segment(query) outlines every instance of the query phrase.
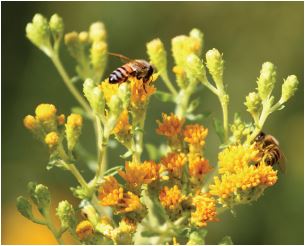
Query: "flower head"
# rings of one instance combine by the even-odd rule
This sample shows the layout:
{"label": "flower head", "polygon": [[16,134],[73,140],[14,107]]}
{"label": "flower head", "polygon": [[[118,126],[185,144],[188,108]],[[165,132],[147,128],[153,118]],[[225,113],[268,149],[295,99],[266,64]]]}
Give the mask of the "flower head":
{"label": "flower head", "polygon": [[110,103],[112,96],[116,95],[118,91],[119,85],[120,84],[112,84],[108,82],[108,79],[104,81],[100,84],[100,88],[103,93],[104,96],[107,103],[107,104]]}
{"label": "flower head", "polygon": [[100,186],[99,191],[99,199],[101,203],[101,205],[106,206],[112,206],[117,204],[119,200],[123,198],[123,188],[121,187],[120,186],[116,179],[112,176],[108,176],[103,179],[105,179],[104,183]]}
{"label": "flower head", "polygon": [[58,132],[53,132],[55,131],[48,133],[45,137],[45,143],[51,148],[57,145],[59,141],[59,137],[57,133]]}
{"label": "flower head", "polygon": [[64,125],[65,123],[65,115],[64,114],[60,114],[57,118],[57,121],[58,125]]}
{"label": "flower head", "polygon": [[57,111],[56,107],[52,104],[41,104],[37,106],[35,111],[36,115],[36,118],[41,121],[49,121],[53,119],[54,119],[55,116]]}
{"label": "flower head", "polygon": [[225,149],[221,152],[219,153],[218,157],[219,171],[220,173],[224,173],[228,172],[231,173],[235,173],[239,172],[239,170],[246,166],[248,166],[251,162],[255,162],[257,160],[258,150],[254,148],[254,144],[253,146],[238,145],[234,145],[236,146],[231,146]]}
{"label": "flower head", "polygon": [[191,177],[191,182],[193,178],[194,183],[201,182],[205,175],[212,170],[212,167],[210,165],[208,160],[203,158],[199,155],[193,154],[189,154],[189,174]]}
{"label": "flower head", "polygon": [[181,202],[185,200],[186,199],[185,194],[184,196],[176,184],[174,187],[170,188],[166,186],[160,191],[159,196],[160,201],[163,206],[164,207],[169,210],[172,211],[176,211],[181,209]]}
{"label": "flower head", "polygon": [[185,155],[186,154],[173,152],[174,153],[170,153],[166,156],[161,159],[161,164],[164,165],[166,169],[167,169],[171,176],[178,178],[180,178],[182,174],[182,169],[187,160]]}
{"label": "flower head", "polygon": [[193,203],[196,209],[195,211],[191,213],[191,222],[197,226],[202,227],[207,226],[207,222],[212,221],[217,221],[216,214],[216,201],[208,194],[200,194],[195,196],[192,200]]}
{"label": "flower head", "polygon": [[81,115],[77,114],[70,114],[67,119],[67,122],[65,126],[66,127],[65,131],[66,133],[66,137],[68,144],[68,148],[69,150],[73,150],[80,136],[83,123],[83,119]]}
{"label": "flower head", "polygon": [[84,240],[90,236],[93,235],[94,231],[93,225],[87,220],[84,220],[79,223],[76,228],[76,233],[80,240]]}
{"label": "flower head", "polygon": [[25,116],[25,117],[23,121],[25,127],[30,130],[34,130],[38,125],[38,123],[34,116],[30,115],[29,115]]}
{"label": "flower head", "polygon": [[125,167],[125,172],[124,172],[120,170],[119,174],[131,187],[136,188],[140,188],[142,184],[149,184],[156,180],[159,176],[159,166],[155,163],[152,161],[146,161],[142,163],[126,162]]}
{"label": "flower head", "polygon": [[181,119],[172,113],[169,115],[162,113],[162,122],[158,121],[157,120],[158,125],[157,132],[158,134],[163,135],[168,137],[172,137],[177,135],[181,133],[182,127],[184,123],[185,119],[183,118]]}
{"label": "flower head", "polygon": [[119,200],[117,206],[116,204],[116,209],[115,213],[119,214],[121,213],[136,212],[140,212],[144,208],[138,196],[129,191],[125,193],[124,192],[122,199]]}
{"label": "flower head", "polygon": [[128,134],[131,129],[131,125],[129,123],[128,115],[128,111],[126,110],[124,110],[121,114],[117,123],[114,129],[113,128],[113,133],[116,134],[124,135]]}
{"label": "flower head", "polygon": [[139,81],[139,79],[132,77],[129,78],[131,85],[131,105],[135,108],[140,108],[147,102],[151,95],[155,93],[156,89],[151,83],[157,79],[157,77],[153,76],[152,75],[151,82],[146,82],[145,84],[141,78]]}
{"label": "flower head", "polygon": [[204,146],[205,142],[205,139],[208,133],[208,129],[203,127],[202,125],[196,124],[192,124],[190,125],[186,125],[186,126],[183,133],[184,135],[184,141],[187,142],[192,145],[197,146]]}
{"label": "flower head", "polygon": [[76,128],[77,127],[81,127],[83,123],[83,120],[81,115],[72,113],[72,114],[68,116],[67,120],[67,124],[72,127]]}

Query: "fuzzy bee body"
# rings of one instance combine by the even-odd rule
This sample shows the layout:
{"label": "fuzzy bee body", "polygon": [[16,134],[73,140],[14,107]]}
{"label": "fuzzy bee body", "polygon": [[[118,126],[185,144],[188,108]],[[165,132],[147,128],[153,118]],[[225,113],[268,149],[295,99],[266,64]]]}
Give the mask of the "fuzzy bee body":
{"label": "fuzzy bee body", "polygon": [[272,166],[279,163],[279,167],[282,172],[285,172],[285,168],[284,157],[279,147],[279,143],[272,135],[261,132],[257,136],[254,141],[255,141],[256,145],[260,152],[259,154],[260,156],[260,161],[261,161],[268,165]]}
{"label": "fuzzy bee body", "polygon": [[127,81],[129,77],[135,77],[138,79],[142,79],[144,83],[148,82],[150,79],[154,71],[153,68],[150,63],[144,60],[131,60],[131,61],[116,69],[110,74],[109,79],[109,83],[113,83],[112,84],[125,82]]}

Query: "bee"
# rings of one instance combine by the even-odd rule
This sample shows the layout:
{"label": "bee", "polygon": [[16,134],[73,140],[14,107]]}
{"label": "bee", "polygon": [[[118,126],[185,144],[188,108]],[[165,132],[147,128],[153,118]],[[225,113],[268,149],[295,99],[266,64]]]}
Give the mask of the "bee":
{"label": "bee", "polygon": [[151,78],[154,71],[154,69],[152,65],[148,62],[146,60],[138,59],[133,60],[127,57],[120,54],[114,53],[108,53],[111,55],[119,57],[123,60],[127,61],[127,63],[116,69],[109,75],[109,83],[113,84],[126,82],[130,77],[135,77],[140,80],[141,79],[143,80],[143,84],[145,92],[146,92],[145,88],[145,84],[150,81]]}
{"label": "bee", "polygon": [[273,165],[278,164],[279,167],[282,172],[285,172],[285,159],[283,154],[280,149],[278,140],[270,134],[266,134],[262,132],[260,132],[256,137],[254,140],[258,149],[259,149],[259,160],[265,163],[265,164],[273,166]]}

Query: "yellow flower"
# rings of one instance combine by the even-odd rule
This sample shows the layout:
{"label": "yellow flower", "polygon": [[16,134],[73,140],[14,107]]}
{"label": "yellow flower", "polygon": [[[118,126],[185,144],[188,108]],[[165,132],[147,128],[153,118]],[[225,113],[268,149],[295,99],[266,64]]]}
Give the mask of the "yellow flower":
{"label": "yellow flower", "polygon": [[45,143],[51,148],[57,145],[59,141],[59,137],[57,133],[58,132],[53,132],[55,131],[48,133],[45,137]]}
{"label": "yellow flower", "polygon": [[207,222],[213,221],[217,221],[216,214],[216,202],[210,195],[206,193],[207,194],[200,194],[195,196],[192,200],[193,203],[196,209],[195,211],[191,213],[191,222],[196,225],[196,226],[201,227],[207,226]]}
{"label": "yellow flower", "polygon": [[129,233],[135,233],[137,228],[137,222],[127,217],[124,217],[119,223],[119,227],[121,231]]}
{"label": "yellow flower", "polygon": [[140,212],[143,208],[143,206],[141,202],[140,201],[139,197],[131,192],[127,192],[125,193],[124,193],[122,198],[120,199],[115,207],[116,209],[115,213],[118,214],[122,213],[135,212]]}
{"label": "yellow flower", "polygon": [[35,118],[36,117],[34,117],[31,115],[27,115],[26,117],[25,115],[23,122],[25,127],[30,130],[34,130],[38,125],[38,123]]}
{"label": "yellow flower", "polygon": [[182,174],[182,170],[183,166],[186,162],[186,157],[183,153],[179,153],[173,152],[174,153],[170,153],[166,156],[161,159],[161,164],[165,166],[166,169],[166,171],[167,169],[171,176],[178,178],[180,178]]}
{"label": "yellow flower", "polygon": [[128,134],[131,129],[131,125],[129,124],[128,115],[128,111],[126,110],[124,110],[121,114],[117,123],[114,129],[113,128],[113,133],[116,134]]}
{"label": "yellow flower", "polygon": [[117,204],[118,204],[119,200],[123,198],[123,188],[121,187],[120,186],[116,179],[112,176],[108,176],[103,179],[105,179],[104,183],[100,186],[99,191],[99,198],[101,205],[106,206],[113,206]]}
{"label": "yellow flower", "polygon": [[72,113],[72,114],[69,115],[67,119],[67,125],[69,125],[69,126],[74,128],[81,127],[83,123],[83,119],[81,115]]}
{"label": "yellow flower", "polygon": [[174,66],[172,70],[175,74],[179,76],[183,76],[185,73],[184,69],[180,66]]}
{"label": "yellow flower", "polygon": [[198,181],[202,181],[203,178],[205,174],[206,174],[213,169],[212,168],[209,163],[210,162],[199,155],[193,154],[189,154],[189,175],[194,178]]}
{"label": "yellow flower", "polygon": [[235,146],[231,146],[225,149],[221,152],[219,153],[218,157],[219,173],[225,173],[227,172],[231,173],[235,173],[239,172],[240,169],[248,165],[252,162],[255,162],[257,158],[258,150],[257,150],[252,146],[237,145]]}
{"label": "yellow flower", "polygon": [[192,124],[190,125],[186,125],[185,129],[184,130],[184,141],[187,142],[192,145],[198,145],[202,147],[205,143],[205,139],[208,133],[208,129],[203,127],[202,125],[196,124]]}
{"label": "yellow flower", "polygon": [[166,186],[161,190],[159,194],[159,198],[161,203],[166,209],[174,211],[182,209],[181,208],[181,202],[185,200],[186,199],[185,195],[183,195],[181,191],[176,184],[174,187],[170,188]]}
{"label": "yellow flower", "polygon": [[121,171],[120,169],[119,174],[132,188],[140,188],[142,184],[149,184],[158,179],[159,175],[159,166],[155,163],[152,161],[145,161],[142,163],[126,162],[125,165],[125,172]]}
{"label": "yellow flower", "polygon": [[175,136],[180,133],[185,120],[183,117],[183,119],[179,119],[177,116],[172,113],[169,115],[162,113],[163,122],[157,121],[158,124],[157,133],[164,136],[171,137]]}
{"label": "yellow flower", "polygon": [[100,86],[101,91],[102,91],[106,101],[108,104],[110,101],[112,96],[117,94],[118,90],[119,84],[112,84],[108,82],[108,79],[107,79],[101,83]]}
{"label": "yellow flower", "polygon": [[93,235],[94,231],[92,224],[87,220],[83,220],[85,221],[82,221],[78,224],[76,229],[76,233],[80,240],[83,240],[87,238],[92,235]]}
{"label": "yellow flower", "polygon": [[37,119],[41,121],[47,121],[52,120],[55,116],[57,111],[56,107],[52,104],[41,104],[37,106],[35,111]]}
{"label": "yellow flower", "polygon": [[65,116],[66,115],[62,114],[58,116],[57,119],[58,125],[64,125],[65,123]]}
{"label": "yellow flower", "polygon": [[149,82],[144,83],[142,79],[139,80],[139,79],[132,77],[129,78],[131,85],[131,100],[132,106],[136,107],[134,108],[142,107],[142,105],[146,103],[151,95],[155,93],[156,89],[153,85],[152,82],[154,82],[157,78],[156,76],[152,76],[151,81]]}

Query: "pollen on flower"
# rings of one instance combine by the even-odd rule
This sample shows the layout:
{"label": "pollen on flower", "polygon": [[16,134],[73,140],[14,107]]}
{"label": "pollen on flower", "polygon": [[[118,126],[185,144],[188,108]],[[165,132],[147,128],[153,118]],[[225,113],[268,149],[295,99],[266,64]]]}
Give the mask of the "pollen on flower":
{"label": "pollen on flower", "polygon": [[172,113],[169,115],[162,113],[162,122],[158,121],[157,120],[158,126],[158,127],[156,130],[158,134],[170,137],[174,136],[180,133],[185,120],[184,118],[181,119],[177,116]]}
{"label": "pollen on flower", "polygon": [[156,77],[152,76],[151,80],[153,81],[149,82],[144,83],[142,79],[139,80],[139,79],[132,77],[129,78],[131,85],[131,101],[133,105],[134,106],[138,106],[148,101],[149,97],[153,94],[155,93],[156,89],[153,85],[152,83],[155,78]]}
{"label": "pollen on flower", "polygon": [[165,166],[166,169],[166,171],[167,169],[171,176],[175,177],[180,178],[182,174],[182,169],[184,164],[186,163],[187,159],[185,155],[186,154],[173,152],[174,153],[170,153],[166,156],[161,159],[161,164]]}
{"label": "pollen on flower", "polygon": [[119,223],[119,227],[121,231],[129,233],[133,233],[136,232],[137,226],[137,225],[136,221],[133,220],[127,217],[124,217]]}
{"label": "pollen on flower", "polygon": [[219,153],[218,157],[219,173],[234,173],[239,172],[240,169],[248,165],[252,162],[255,162],[257,159],[258,150],[255,149],[254,146],[236,145],[235,146],[231,146],[225,149],[221,152]]}
{"label": "pollen on flower", "polygon": [[81,127],[83,123],[83,119],[81,115],[72,113],[72,114],[69,115],[67,119],[67,125],[74,128],[79,127]]}
{"label": "pollen on flower", "polygon": [[52,104],[41,104],[37,106],[35,112],[37,119],[41,121],[48,121],[54,118],[56,114],[57,110],[55,106]]}
{"label": "pollen on flower", "polygon": [[180,208],[181,208],[181,202],[185,200],[186,199],[185,195],[183,195],[181,191],[176,184],[174,187],[170,188],[166,186],[160,191],[159,195],[159,199],[162,205],[167,209],[172,210],[176,210]]}
{"label": "pollen on flower", "polygon": [[158,179],[159,175],[159,165],[158,165],[152,161],[145,161],[142,163],[126,162],[125,165],[125,172],[124,172],[120,170],[119,174],[131,187],[136,188],[140,187],[143,184],[149,184]]}
{"label": "pollen on flower", "polygon": [[36,117],[31,116],[33,115],[28,115],[26,116],[25,116],[23,121],[24,125],[27,129],[32,130],[36,128],[37,126],[37,122],[35,118]]}
{"label": "pollen on flower", "polygon": [[112,176],[108,176],[104,178],[106,180],[102,184],[99,189],[99,195],[98,197],[100,201],[101,205],[106,206],[112,206],[117,204],[119,200],[123,198],[123,188],[121,187],[120,186],[116,179]]}
{"label": "pollen on flower", "polygon": [[131,192],[130,193],[129,191],[124,193],[122,198],[119,200],[117,206],[116,204],[116,209],[115,213],[120,214],[120,213],[137,212],[141,211],[143,208],[143,206],[141,202],[140,201],[139,197]]}
{"label": "pollen on flower", "polygon": [[113,133],[116,134],[127,134],[131,129],[131,125],[129,123],[128,115],[128,111],[126,110],[124,110],[121,114],[117,123],[114,129],[113,128]]}
{"label": "pollen on flower", "polygon": [[219,221],[216,217],[216,202],[214,198],[213,198],[208,194],[197,194],[192,200],[192,202],[196,209],[195,211],[191,213],[191,222],[196,225],[196,226],[201,227],[207,226],[207,222],[214,221]]}
{"label": "pollen on flower", "polygon": [[45,137],[45,143],[51,148],[58,144],[59,140],[59,136],[58,136],[57,132],[52,132],[48,133]]}
{"label": "pollen on flower", "polygon": [[93,226],[88,220],[84,220],[79,223],[76,228],[76,233],[80,240],[83,240],[87,238],[92,235],[93,235],[94,231]]}
{"label": "pollen on flower", "polygon": [[208,129],[203,127],[202,125],[196,124],[192,124],[190,125],[186,125],[186,126],[183,133],[184,135],[184,141],[189,143],[190,144],[195,145],[204,146],[205,142],[205,139],[208,133]]}

